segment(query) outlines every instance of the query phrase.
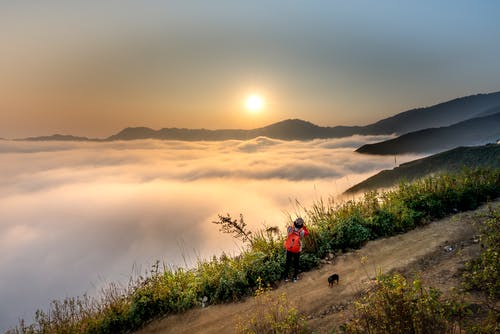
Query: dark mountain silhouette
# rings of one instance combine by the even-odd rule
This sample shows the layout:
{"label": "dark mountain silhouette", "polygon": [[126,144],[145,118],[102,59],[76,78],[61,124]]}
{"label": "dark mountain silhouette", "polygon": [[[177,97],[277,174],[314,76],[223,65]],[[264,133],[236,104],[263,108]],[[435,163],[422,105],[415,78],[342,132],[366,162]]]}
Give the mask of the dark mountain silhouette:
{"label": "dark mountain silhouette", "polygon": [[490,115],[497,112],[494,108],[500,108],[500,91],[494,93],[473,95],[456,99],[429,107],[413,109],[382,120],[364,127],[364,134],[402,134],[428,128],[433,128],[451,125],[468,119]]}
{"label": "dark mountain silhouette", "polygon": [[85,137],[79,137],[70,135],[66,135],[56,134],[50,136],[30,137],[21,139],[19,140],[32,141],[95,141],[99,139],[92,139]]}
{"label": "dark mountain silhouette", "polygon": [[126,140],[151,138],[158,139],[189,140],[220,140],[235,139],[244,140],[262,136],[285,140],[309,140],[319,138],[336,138],[349,136],[357,134],[362,135],[375,135],[400,134],[423,129],[440,126],[447,126],[465,120],[480,116],[486,116],[496,112],[496,108],[500,108],[500,92],[473,95],[456,99],[429,107],[409,110],[366,126],[346,126],[322,127],[303,120],[295,119],[285,120],[265,127],[249,130],[226,129],[222,130],[192,129],[166,128],[159,130],[153,130],[149,128],[126,128],[119,133],[106,139],[109,140]]}
{"label": "dark mountain silhouette", "polygon": [[411,181],[432,174],[447,172],[455,172],[465,168],[475,168],[479,167],[500,168],[500,145],[496,144],[488,144],[488,145],[472,147],[460,147],[434,155],[402,164],[398,167],[391,170],[384,170],[373,176],[361,182],[345,191],[346,194],[352,193],[363,192],[380,188],[385,188],[397,185],[401,180]]}
{"label": "dark mountain silhouette", "polygon": [[500,113],[500,106],[496,106],[498,107],[495,107],[488,109],[483,112],[478,114],[477,117],[481,117],[488,116],[498,113]]}
{"label": "dark mountain silhouette", "polygon": [[248,130],[236,129],[223,129],[219,130],[197,129],[175,128],[166,128],[158,130],[142,127],[135,127],[127,128],[116,134],[106,139],[109,140],[128,140],[152,138],[157,139],[186,140],[228,140],[232,139],[245,140],[261,136],[284,140],[309,140],[319,138],[333,138],[349,136],[360,132],[360,127],[345,127],[341,126],[333,127],[321,127],[306,121],[298,119],[289,119],[269,125],[265,127]]}
{"label": "dark mountain silhouette", "polygon": [[207,129],[165,128],[158,130],[145,127],[129,127],[105,139],[93,139],[63,135],[58,135],[28,138],[24,140],[109,140],[163,139],[174,140],[226,140],[231,139],[246,140],[261,136],[285,140],[309,140],[319,138],[336,138],[354,135],[376,135],[401,134],[433,127],[440,127],[445,126],[476,117],[489,115],[498,111],[500,107],[500,92],[473,95],[456,99],[429,107],[409,110],[366,126],[346,126],[322,127],[300,119],[289,119],[263,127],[249,130],[237,129],[227,129],[211,130]]}
{"label": "dark mountain silhouette", "polygon": [[437,152],[453,148],[458,146],[473,145],[479,145],[494,142],[500,137],[500,113],[488,116],[476,118],[465,121],[446,127],[426,129],[414,132],[408,133],[397,138],[373,144],[366,144],[356,150],[356,152],[368,154],[389,155],[394,155],[408,153],[430,153]]}

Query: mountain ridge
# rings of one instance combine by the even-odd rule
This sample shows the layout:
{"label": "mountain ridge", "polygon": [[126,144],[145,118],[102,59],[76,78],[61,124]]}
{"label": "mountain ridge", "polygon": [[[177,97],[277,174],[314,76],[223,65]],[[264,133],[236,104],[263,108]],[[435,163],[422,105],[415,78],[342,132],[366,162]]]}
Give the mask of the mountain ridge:
{"label": "mountain ridge", "polygon": [[[417,130],[427,128],[437,127],[454,124],[464,120],[481,116],[481,114],[489,110],[500,106],[500,92],[492,92],[494,93],[478,94],[461,97],[430,106],[411,109],[368,125],[365,127],[371,131],[382,131],[394,133],[398,135]],[[426,125],[421,125],[424,121]]]}
{"label": "mountain ridge", "polygon": [[428,107],[416,108],[399,113],[395,115],[364,126],[320,126],[301,119],[287,119],[263,127],[252,129],[219,129],[213,130],[202,128],[194,129],[173,127],[156,130],[142,126],[125,128],[115,134],[102,139],[93,139],[85,137],[77,137],[69,135],[58,135],[26,138],[21,140],[41,141],[48,140],[73,140],[104,141],[150,139],[195,141],[196,140],[205,140],[210,141],[234,139],[239,140],[246,140],[261,136],[285,140],[306,140],[345,137],[355,135],[387,135],[394,134],[399,135],[428,128],[447,126],[462,121],[476,117],[490,114],[500,109],[500,91],[491,93],[471,95],[454,99]]}
{"label": "mountain ridge", "polygon": [[490,142],[496,142],[500,135],[500,112],[495,114],[487,116],[474,118],[467,120],[445,127],[433,128],[425,129],[405,134],[396,138],[372,144],[366,144],[357,149],[356,152],[365,154],[388,155],[395,155],[409,153],[433,153],[453,148],[459,146],[484,144]]}

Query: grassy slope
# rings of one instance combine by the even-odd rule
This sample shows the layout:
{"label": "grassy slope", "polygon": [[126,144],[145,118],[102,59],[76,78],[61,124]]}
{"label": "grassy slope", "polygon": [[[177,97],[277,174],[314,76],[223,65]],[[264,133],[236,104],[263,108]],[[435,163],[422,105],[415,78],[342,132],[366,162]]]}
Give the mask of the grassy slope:
{"label": "grassy slope", "polygon": [[[342,324],[352,316],[354,300],[373,286],[373,279],[378,273],[401,272],[410,277],[416,272],[421,272],[426,286],[435,286],[448,295],[455,287],[460,287],[459,273],[465,261],[477,256],[480,246],[470,238],[476,233],[475,227],[472,223],[476,214],[487,209],[485,205],[477,210],[459,214],[431,223],[420,229],[416,229],[404,234],[368,242],[362,249],[337,256],[334,261],[323,264],[320,268],[301,274],[299,283],[282,283],[270,293],[276,296],[285,293],[302,314],[306,316],[310,329],[317,333],[330,333],[333,328]],[[205,308],[196,308],[181,314],[175,314],[153,322],[136,334],[199,333],[211,333],[215,334],[234,333],[235,324],[239,318],[251,314],[258,313],[258,306],[251,297],[241,302],[209,306]],[[333,273],[337,273],[341,276],[339,284],[329,288],[326,278]],[[443,248],[450,245],[454,248],[450,253]]]}
{"label": "grassy slope", "polygon": [[375,175],[348,189],[345,193],[352,193],[363,192],[374,189],[391,187],[398,184],[401,180],[411,181],[432,174],[444,172],[455,172],[465,167],[468,168],[485,167],[500,168],[500,145],[491,144],[477,147],[460,147],[424,158],[416,160],[403,164],[391,170],[384,170]]}

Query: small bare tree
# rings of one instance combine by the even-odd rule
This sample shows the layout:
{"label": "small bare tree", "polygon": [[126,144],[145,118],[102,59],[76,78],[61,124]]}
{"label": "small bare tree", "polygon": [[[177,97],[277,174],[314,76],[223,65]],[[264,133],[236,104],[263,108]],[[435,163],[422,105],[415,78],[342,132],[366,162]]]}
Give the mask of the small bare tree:
{"label": "small bare tree", "polygon": [[253,233],[247,229],[246,224],[243,219],[243,215],[241,213],[239,220],[235,219],[233,220],[229,214],[225,216],[218,214],[219,220],[211,222],[220,226],[219,230],[223,233],[228,233],[233,235],[233,237],[241,240],[245,243],[249,242],[251,246],[253,242],[251,235]]}

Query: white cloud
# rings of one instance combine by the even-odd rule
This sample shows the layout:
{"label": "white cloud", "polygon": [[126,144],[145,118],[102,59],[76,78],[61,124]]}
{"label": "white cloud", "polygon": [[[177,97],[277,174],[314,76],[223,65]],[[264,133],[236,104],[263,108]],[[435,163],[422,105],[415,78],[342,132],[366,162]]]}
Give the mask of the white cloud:
{"label": "white cloud", "polygon": [[316,199],[341,192],[348,187],[381,169],[392,167],[393,158],[368,156],[353,153],[351,143],[378,139],[357,137],[343,140],[283,141],[262,138],[246,141],[204,142],[147,141],[88,143],[60,142],[20,142],[0,141],[0,241],[0,292],[0,323],[13,326],[20,316],[30,321],[36,308],[46,308],[51,300],[78,295],[110,281],[126,282],[134,265],[145,270],[156,260],[175,265],[194,264],[198,256],[207,257],[224,251],[237,252],[240,246],[230,236],[221,234],[212,222],[220,214],[230,213],[233,217],[242,212],[250,227],[256,230],[265,224],[282,226],[286,219],[283,211],[293,210],[290,203],[297,199],[305,205]]}

